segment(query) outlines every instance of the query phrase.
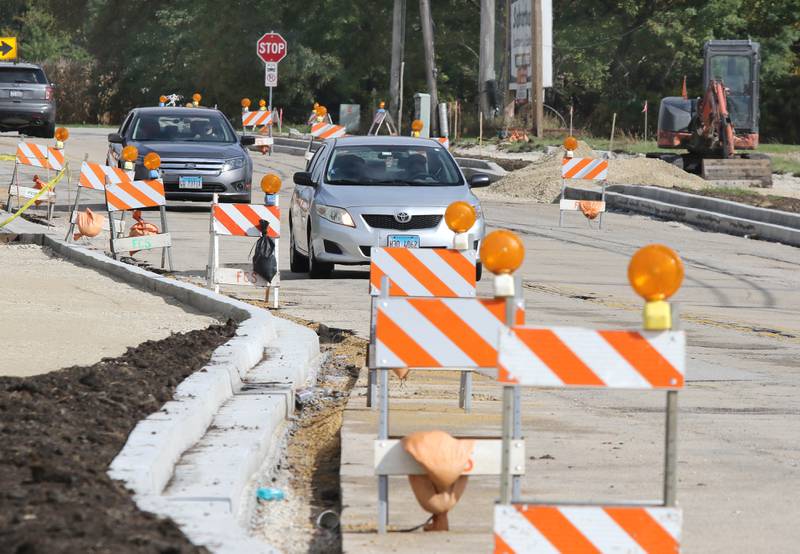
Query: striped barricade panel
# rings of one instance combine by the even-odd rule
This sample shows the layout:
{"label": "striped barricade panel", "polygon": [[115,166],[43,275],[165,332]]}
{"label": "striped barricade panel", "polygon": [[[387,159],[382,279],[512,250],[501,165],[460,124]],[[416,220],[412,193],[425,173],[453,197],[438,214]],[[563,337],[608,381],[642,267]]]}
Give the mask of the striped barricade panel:
{"label": "striped barricade panel", "polygon": [[346,132],[346,127],[327,123],[316,123],[311,126],[311,133],[312,137],[324,139],[335,138],[345,136]]}
{"label": "striped barricade panel", "polygon": [[684,386],[685,366],[685,334],[681,331],[626,331],[614,330],[602,331],[567,327],[537,328],[525,326],[502,329],[499,341],[498,382],[541,387],[596,387],[638,389],[679,389]]}
{"label": "striped barricade panel", "polygon": [[17,147],[16,158],[17,163],[30,166],[59,171],[64,167],[65,162],[63,152],[54,148],[41,146],[33,143],[18,143]]}
{"label": "striped barricade panel", "polygon": [[104,190],[106,182],[110,184],[116,184],[126,182],[131,182],[131,179],[123,169],[89,162],[83,162],[81,168],[79,183],[80,187],[96,190]]}
{"label": "striped barricade panel", "polygon": [[583,158],[562,158],[562,179],[569,179],[594,180],[606,180],[608,177],[608,161],[603,159]]}
{"label": "striped barricade panel", "polygon": [[109,184],[106,188],[106,192],[107,208],[109,212],[140,208],[161,206],[165,205],[164,186],[160,180],[144,180],[142,181],[125,181],[113,184]]}
{"label": "striped barricade panel", "polygon": [[495,554],[590,553],[674,554],[680,552],[680,541],[682,514],[680,509],[665,507],[612,506],[496,505],[494,519]]}
{"label": "striped barricade panel", "polygon": [[214,230],[216,234],[221,235],[260,237],[261,233],[259,225],[259,220],[265,220],[269,223],[268,236],[275,238],[280,238],[280,209],[276,206],[269,206],[245,204],[217,204],[213,206]]}
{"label": "striped barricade panel", "polygon": [[243,126],[262,126],[270,124],[273,122],[273,117],[274,111],[253,111],[245,113],[242,117],[243,121]]}
{"label": "striped barricade panel", "polygon": [[401,247],[380,247],[371,249],[370,278],[371,293],[376,296],[380,294],[381,281],[384,276],[389,278],[389,296],[440,297],[456,298],[461,297],[474,297],[476,284],[476,252],[472,250],[463,251],[448,249],[413,249]]}
{"label": "striped barricade panel", "polygon": [[[375,327],[376,361],[379,368],[493,368],[497,366],[497,345],[500,331],[505,325],[506,301],[501,299],[453,298],[390,298],[377,298],[377,314]],[[524,320],[524,307],[517,304],[515,321],[517,325]]]}

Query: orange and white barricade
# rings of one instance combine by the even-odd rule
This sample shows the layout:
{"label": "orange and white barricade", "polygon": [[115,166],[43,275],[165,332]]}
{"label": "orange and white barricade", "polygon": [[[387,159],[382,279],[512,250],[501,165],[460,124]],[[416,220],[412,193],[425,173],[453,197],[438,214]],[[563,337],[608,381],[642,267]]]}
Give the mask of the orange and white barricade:
{"label": "orange and white barricade", "polygon": [[[14,208],[12,204],[12,199],[16,199],[16,209],[20,208],[24,200],[29,200],[37,196],[36,205],[42,203],[46,204],[48,225],[50,223],[56,202],[56,193],[51,190],[39,195],[46,181],[50,182],[51,172],[56,172],[60,179],[63,172],[68,171],[68,165],[65,160],[63,152],[63,143],[58,142],[62,147],[49,147],[27,142],[22,142],[17,145],[14,169],[8,191],[6,206],[7,211],[11,212]],[[37,168],[44,171],[44,182],[38,175],[33,176],[34,186],[29,187],[20,185],[21,173],[23,167]]]}
{"label": "orange and white barricade", "polygon": [[[598,227],[602,229],[603,214],[606,210],[605,196],[609,165],[607,159],[583,158],[571,157],[572,151],[568,149],[567,156],[562,159],[561,175],[562,179],[562,189],[559,205],[560,211],[559,226],[563,226],[564,211],[580,211],[590,220],[599,216]],[[567,180],[600,181],[601,201],[588,200],[566,199]]]}
{"label": "orange and white barricade", "polygon": [[[497,364],[498,338],[506,324],[518,324],[524,320],[524,305],[521,296],[504,299],[391,297],[390,293],[389,276],[382,276],[381,295],[375,299],[376,307],[374,345],[370,350],[369,368],[378,372],[379,431],[375,446],[375,471],[378,478],[378,532],[385,533],[388,523],[389,476],[423,473],[410,456],[389,436],[388,371],[394,369],[457,370],[462,371],[466,368],[492,373]],[[475,449],[466,474],[499,475],[501,467],[502,441],[495,438],[475,439]],[[514,466],[517,477],[524,472],[524,442],[520,436],[516,440]]]}
{"label": "orange and white barricade", "polygon": [[243,128],[246,130],[250,126],[253,132],[260,127],[259,136],[255,137],[254,145],[261,148],[263,153],[270,151],[274,143],[272,132],[273,125],[277,119],[277,110],[260,109],[256,111],[242,111]]}
{"label": "orange and white barricade", "polygon": [[[510,479],[516,469],[512,460],[504,457],[501,475],[501,498],[494,515],[495,554],[546,552],[620,552],[673,553],[679,551],[682,513],[676,505],[676,441],[677,391],[683,388],[685,379],[685,337],[682,331],[661,330],[657,331],[599,331],[590,329],[563,327],[543,328],[521,326],[501,329],[498,350],[498,381],[504,385],[504,414],[512,389],[522,386],[545,388],[597,388],[667,391],[665,447],[664,497],[662,502],[568,502],[523,500],[511,484]],[[503,417],[503,445],[510,445],[514,439],[510,423]]]}
{"label": "orange and white barricade", "polygon": [[231,264],[224,266],[219,265],[219,236],[249,237],[256,238],[261,236],[261,221],[267,222],[267,235],[275,240],[275,256],[279,248],[278,240],[280,236],[280,209],[278,205],[267,206],[263,205],[236,203],[218,203],[218,198],[215,193],[212,203],[210,222],[210,235],[209,262],[207,278],[207,286],[218,292],[220,285],[228,285],[267,288],[267,298],[271,290],[273,294],[273,306],[277,309],[279,300],[280,276],[279,270],[272,281],[268,281],[253,270],[252,264]]}
{"label": "orange and white barricade", "polygon": [[[120,222],[110,224],[115,227],[115,233],[111,233],[110,244],[112,255],[116,258],[121,252],[147,250],[161,248],[162,252],[161,266],[164,267],[166,257],[169,263],[169,270],[173,271],[173,265],[171,253],[171,236],[168,230],[165,207],[166,201],[163,181],[159,178],[140,180],[132,180],[125,171],[118,172],[114,170],[115,179],[119,178],[118,182],[106,182],[105,190],[106,204],[110,220],[115,212],[120,212]],[[121,237],[121,232],[116,229],[124,227],[125,212],[142,209],[143,208],[159,208],[161,223],[160,233],[155,234],[146,234],[138,236]]]}
{"label": "orange and white barricade", "polygon": [[[387,279],[389,296],[414,297],[475,298],[476,278],[476,251],[468,250],[392,247],[377,247],[371,249],[370,276],[370,290],[372,298],[371,321],[371,328],[374,332],[376,309],[375,297],[380,295],[383,281]],[[469,371],[462,371],[459,395],[459,406],[467,411],[471,409],[471,375]],[[376,370],[369,370],[367,406],[374,406],[376,392]],[[370,349],[374,349],[374,344],[370,343]]]}
{"label": "orange and white barricade", "polygon": [[330,119],[328,115],[328,121],[318,121],[312,124],[310,134],[310,138],[305,157],[306,161],[309,162],[313,158],[314,152],[312,149],[315,139],[319,139],[324,140],[346,136],[346,128],[340,125],[336,125],[330,122]]}
{"label": "orange and white barricade", "polygon": [[[115,184],[132,180],[124,169],[84,161],[82,164],[75,199],[70,212],[70,222],[66,236],[65,241],[72,240],[74,230],[76,225],[82,190],[100,192],[104,194],[107,184]],[[116,220],[110,217],[104,220],[104,230],[111,232],[112,225],[115,233],[119,234],[124,231],[125,220]]]}

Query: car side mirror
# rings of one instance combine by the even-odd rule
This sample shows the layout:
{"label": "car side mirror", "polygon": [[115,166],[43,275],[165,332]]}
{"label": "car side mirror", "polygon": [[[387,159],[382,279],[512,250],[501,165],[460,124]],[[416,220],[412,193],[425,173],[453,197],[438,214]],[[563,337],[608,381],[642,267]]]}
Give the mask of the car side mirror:
{"label": "car side mirror", "polygon": [[108,142],[114,144],[122,144],[123,142],[123,137],[118,133],[110,133],[108,136]]}
{"label": "car side mirror", "polygon": [[469,188],[479,188],[486,187],[490,185],[490,180],[488,175],[481,173],[477,173],[472,175],[469,179]]}
{"label": "car side mirror", "polygon": [[309,172],[295,172],[293,178],[295,184],[314,187],[316,185],[313,181]]}
{"label": "car side mirror", "polygon": [[250,146],[255,144],[255,137],[251,135],[244,135],[242,136],[241,136],[239,141],[241,145],[246,146]]}

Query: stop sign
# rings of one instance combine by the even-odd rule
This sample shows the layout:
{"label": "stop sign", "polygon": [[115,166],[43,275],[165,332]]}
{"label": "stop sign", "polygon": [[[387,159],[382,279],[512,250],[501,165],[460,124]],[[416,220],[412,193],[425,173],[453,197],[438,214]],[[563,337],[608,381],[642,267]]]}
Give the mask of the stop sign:
{"label": "stop sign", "polygon": [[281,61],[286,56],[287,50],[287,42],[279,33],[265,33],[257,42],[257,55],[266,63],[272,62],[276,63]]}

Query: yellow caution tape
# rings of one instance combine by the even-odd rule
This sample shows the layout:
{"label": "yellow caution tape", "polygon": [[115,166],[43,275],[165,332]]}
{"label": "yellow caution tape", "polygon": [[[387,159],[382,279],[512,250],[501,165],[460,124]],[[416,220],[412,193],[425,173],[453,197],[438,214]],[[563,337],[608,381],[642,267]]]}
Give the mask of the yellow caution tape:
{"label": "yellow caution tape", "polygon": [[66,171],[68,166],[66,165],[51,181],[47,182],[43,188],[33,197],[26,202],[19,210],[10,217],[1,223],[0,224],[0,229],[10,223],[22,214],[44,194],[54,187],[62,178]]}
{"label": "yellow caution tape", "polygon": [[0,154],[0,161],[14,161],[16,160],[16,156],[11,154]]}

